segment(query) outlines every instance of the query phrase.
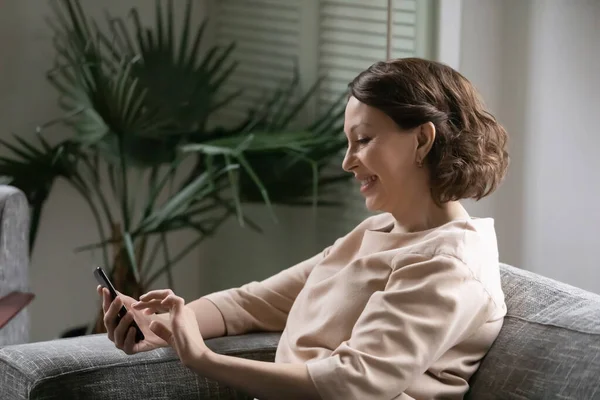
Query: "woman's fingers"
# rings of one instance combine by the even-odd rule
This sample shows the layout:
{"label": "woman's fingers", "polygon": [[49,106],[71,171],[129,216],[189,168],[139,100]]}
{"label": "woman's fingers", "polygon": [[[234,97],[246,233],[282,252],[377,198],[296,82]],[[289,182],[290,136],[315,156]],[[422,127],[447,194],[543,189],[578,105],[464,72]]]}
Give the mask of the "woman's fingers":
{"label": "woman's fingers", "polygon": [[142,301],[148,301],[156,299],[161,299],[161,300],[170,295],[174,292],[170,289],[160,289],[162,290],[157,290],[151,291],[141,296],[140,296],[139,300]]}
{"label": "woman's fingers", "polygon": [[97,288],[97,292],[101,299],[102,303],[102,307],[103,313],[106,313],[108,309],[109,303],[106,302],[106,298],[104,288],[100,285],[98,285]]}
{"label": "woman's fingers", "polygon": [[165,313],[169,311],[169,306],[162,304],[162,300],[155,299],[157,300],[146,301],[142,301],[132,304],[133,309],[138,310],[143,310],[144,314],[148,315],[156,313]]}
{"label": "woman's fingers", "polygon": [[102,304],[104,313],[106,313],[108,310],[112,301],[109,291],[105,288],[101,288],[102,298],[103,302]]}
{"label": "woman's fingers", "polygon": [[108,333],[108,338],[112,341],[114,341],[114,331],[117,326],[117,322],[118,313],[122,305],[122,300],[118,297],[108,306],[104,316],[104,323]]}
{"label": "woman's fingers", "polygon": [[173,346],[173,338],[172,333],[166,325],[159,321],[155,320],[150,323],[149,328],[153,332],[171,346]]}
{"label": "woman's fingers", "polygon": [[127,332],[123,348],[122,350],[127,354],[134,354],[135,338],[136,334],[136,330],[134,327],[130,326]]}
{"label": "woman's fingers", "polygon": [[161,305],[167,306],[170,311],[179,311],[184,305],[185,304],[183,298],[179,297],[174,294],[170,294],[161,301]]}
{"label": "woman's fingers", "polygon": [[122,349],[124,348],[125,341],[128,330],[131,325],[133,321],[133,313],[127,312],[125,316],[120,320],[117,326],[114,331],[114,342],[117,348]]}
{"label": "woman's fingers", "polygon": [[179,307],[185,304],[184,300],[180,297],[175,295],[169,288],[165,290],[159,290],[150,292],[140,297],[140,301],[132,305],[133,308],[137,310],[144,310],[144,314],[161,313],[171,312],[175,307]]}
{"label": "woman's fingers", "polygon": [[162,299],[155,299],[153,300],[142,300],[138,302],[133,303],[132,306],[134,309],[141,310],[148,308],[151,308],[160,307]]}

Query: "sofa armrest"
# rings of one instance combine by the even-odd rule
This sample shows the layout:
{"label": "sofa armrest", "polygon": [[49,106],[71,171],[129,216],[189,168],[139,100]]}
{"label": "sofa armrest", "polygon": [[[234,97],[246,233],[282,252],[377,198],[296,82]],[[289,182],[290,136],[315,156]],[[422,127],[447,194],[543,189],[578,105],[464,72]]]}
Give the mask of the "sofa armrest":
{"label": "sofa armrest", "polygon": [[[0,185],[0,299],[14,291],[29,292],[28,268],[29,264],[28,250],[29,220],[29,207],[26,197],[21,191],[14,187],[6,185]],[[29,319],[27,307],[18,313],[8,324],[0,329],[0,346],[25,343],[29,340]]]}
{"label": "sofa armrest", "polygon": [[[0,349],[0,398],[5,400],[22,399],[110,399],[114,400],[127,399],[246,399],[251,397],[200,376],[183,366],[171,348],[165,348],[129,356],[114,347],[104,333],[76,338],[9,346]],[[273,361],[281,333],[258,333],[210,339],[206,341],[208,347],[218,353],[264,361]]]}

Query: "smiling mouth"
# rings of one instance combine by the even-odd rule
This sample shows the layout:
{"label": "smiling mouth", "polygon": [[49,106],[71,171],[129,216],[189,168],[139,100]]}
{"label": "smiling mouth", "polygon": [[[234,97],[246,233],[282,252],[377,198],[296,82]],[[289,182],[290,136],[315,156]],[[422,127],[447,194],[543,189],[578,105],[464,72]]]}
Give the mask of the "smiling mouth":
{"label": "smiling mouth", "polygon": [[374,186],[378,179],[376,175],[369,177],[365,179],[360,180],[361,185],[360,188],[360,192],[364,192],[368,190]]}

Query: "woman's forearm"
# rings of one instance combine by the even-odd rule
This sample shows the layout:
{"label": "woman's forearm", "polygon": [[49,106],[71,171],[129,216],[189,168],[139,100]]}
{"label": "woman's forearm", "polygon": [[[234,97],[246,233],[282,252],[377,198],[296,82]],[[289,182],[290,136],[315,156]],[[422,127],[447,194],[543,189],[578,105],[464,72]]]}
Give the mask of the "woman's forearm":
{"label": "woman's forearm", "polygon": [[[203,338],[206,339],[225,336],[225,326],[222,315],[215,305],[210,301],[202,298],[185,305],[194,311],[200,332]],[[153,315],[153,318],[161,322],[170,329],[171,323],[169,313],[167,313]]]}
{"label": "woman's forearm", "polygon": [[215,353],[206,346],[204,338],[223,336],[226,330],[222,315],[219,310],[210,300],[202,298],[186,305],[183,299],[167,291],[157,291],[151,301],[160,302],[161,306],[150,307],[154,312],[168,310],[168,314],[155,316],[163,324],[153,324],[151,328],[155,334],[171,345],[177,352],[183,364],[203,377],[217,381],[264,400],[269,399],[321,399],[305,365],[286,363],[282,364],[244,359]]}
{"label": "woman's forearm", "polygon": [[210,301],[204,298],[200,298],[185,305],[185,307],[192,309],[195,313],[201,335],[205,339],[207,339],[224,336],[226,332],[225,324],[221,313],[217,307]]}
{"label": "woman's forearm", "polygon": [[308,400],[321,398],[317,391],[315,386],[310,377],[306,365],[302,364],[290,364],[286,363],[278,364],[235,357],[210,352],[201,360],[193,360],[187,366],[198,374],[249,394],[261,400],[276,399],[297,399]]}

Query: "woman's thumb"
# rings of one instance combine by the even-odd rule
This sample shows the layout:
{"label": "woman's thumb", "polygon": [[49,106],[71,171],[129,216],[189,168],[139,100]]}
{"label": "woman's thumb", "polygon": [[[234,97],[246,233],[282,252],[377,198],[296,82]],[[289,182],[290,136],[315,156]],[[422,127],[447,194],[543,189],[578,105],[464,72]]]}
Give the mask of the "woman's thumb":
{"label": "woman's thumb", "polygon": [[156,320],[151,322],[149,326],[150,330],[170,345],[172,345],[172,334],[170,330],[161,322]]}

